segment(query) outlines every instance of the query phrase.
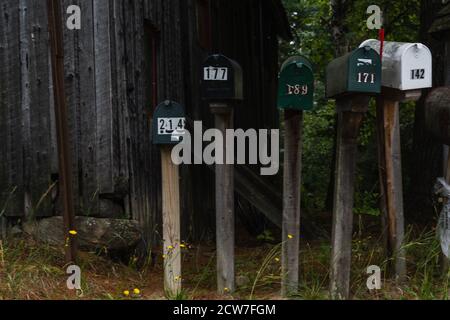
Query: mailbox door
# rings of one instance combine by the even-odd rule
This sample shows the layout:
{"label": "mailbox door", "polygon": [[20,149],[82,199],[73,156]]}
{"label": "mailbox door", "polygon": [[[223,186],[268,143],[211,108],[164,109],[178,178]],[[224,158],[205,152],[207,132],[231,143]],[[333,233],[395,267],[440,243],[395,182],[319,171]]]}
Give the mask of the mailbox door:
{"label": "mailbox door", "polygon": [[357,48],[349,57],[348,64],[349,71],[347,80],[348,82],[348,92],[360,93],[370,93],[375,94],[381,92],[381,62],[379,54],[376,51],[369,47]]}
{"label": "mailbox door", "polygon": [[411,90],[432,87],[432,56],[430,50],[426,46],[419,44],[413,44],[405,51],[402,57],[402,85],[401,90]]}
{"label": "mailbox door", "polygon": [[202,83],[201,87],[203,99],[212,100],[242,99],[242,90],[237,90],[236,86],[242,86],[242,81],[237,81],[242,76],[235,73],[241,73],[240,66],[236,63],[222,55],[213,55],[208,58],[203,65],[201,73],[202,77]]}
{"label": "mailbox door", "polygon": [[171,145],[181,143],[185,130],[186,121],[184,109],[181,105],[175,102],[168,102],[161,103],[156,109],[152,123],[152,132],[153,144],[158,145]]}
{"label": "mailbox door", "polygon": [[314,79],[311,64],[306,58],[297,56],[299,57],[293,57],[287,60],[282,66],[279,80],[278,99],[278,107],[282,109],[307,110],[311,110],[313,107],[314,87]]}

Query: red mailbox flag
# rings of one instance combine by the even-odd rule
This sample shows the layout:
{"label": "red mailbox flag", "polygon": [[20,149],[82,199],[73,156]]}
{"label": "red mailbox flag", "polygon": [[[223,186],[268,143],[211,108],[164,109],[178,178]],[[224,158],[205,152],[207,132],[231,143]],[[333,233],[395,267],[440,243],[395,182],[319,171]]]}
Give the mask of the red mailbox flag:
{"label": "red mailbox flag", "polygon": [[385,37],[385,31],[382,27],[379,31],[380,48],[380,55],[381,61],[383,58],[384,43]]}

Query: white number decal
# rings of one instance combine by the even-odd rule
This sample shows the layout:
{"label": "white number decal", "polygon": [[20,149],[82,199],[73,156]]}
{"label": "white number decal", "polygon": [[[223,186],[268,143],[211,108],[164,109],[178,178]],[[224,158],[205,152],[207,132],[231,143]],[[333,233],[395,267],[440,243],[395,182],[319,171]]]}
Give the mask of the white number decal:
{"label": "white number decal", "polygon": [[418,80],[425,79],[425,69],[414,69],[412,70],[411,71],[411,79],[414,80]]}
{"label": "white number decal", "polygon": [[170,135],[174,133],[175,131],[179,131],[181,132],[185,130],[185,118],[158,118],[158,134],[161,135]]}
{"label": "white number decal", "polygon": [[204,80],[209,81],[227,81],[228,79],[228,68],[222,67],[205,67],[204,70]]}
{"label": "white number decal", "polygon": [[369,83],[374,84],[375,82],[375,74],[367,73],[358,73],[358,83]]}
{"label": "white number decal", "polygon": [[306,85],[300,86],[302,85],[294,85],[296,86],[287,85],[288,93],[288,95],[307,95],[309,91],[308,86]]}

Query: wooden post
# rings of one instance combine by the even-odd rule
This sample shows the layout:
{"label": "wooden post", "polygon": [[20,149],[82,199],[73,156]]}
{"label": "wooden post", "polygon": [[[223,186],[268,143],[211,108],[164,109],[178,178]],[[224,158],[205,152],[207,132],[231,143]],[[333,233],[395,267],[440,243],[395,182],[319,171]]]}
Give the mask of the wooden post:
{"label": "wooden post", "polygon": [[332,299],[348,299],[350,292],[350,283],[352,240],[353,220],[354,190],[354,185],[356,169],[357,141],[360,128],[364,115],[368,107],[369,97],[361,96],[342,98],[337,99],[338,124],[335,186],[333,212],[332,253],[331,259],[330,292]]}
{"label": "wooden post", "polygon": [[172,147],[168,146],[162,146],[161,151],[162,177],[162,199],[163,221],[164,258],[165,292],[170,296],[177,296],[181,291],[181,254],[180,207],[179,172],[179,167],[173,163],[171,156]]}
{"label": "wooden post", "polygon": [[64,50],[61,9],[61,1],[57,0],[47,0],[50,38],[52,67],[54,92],[56,125],[59,162],[59,188],[63,201],[63,214],[65,242],[65,259],[67,264],[76,263],[77,246],[76,236],[69,231],[76,231],[75,222],[75,212],[73,200],[72,179],[72,162],[69,144],[70,135],[67,120],[67,111],[64,81]]}
{"label": "wooden post", "polygon": [[[222,294],[226,294],[234,292],[235,288],[235,269],[234,264],[235,234],[234,197],[234,166],[229,164],[216,164],[216,235],[217,257],[217,280],[218,292]],[[211,111],[215,116],[215,127],[222,132],[223,136],[226,137],[226,129],[233,129],[233,108],[225,104],[210,104]],[[226,157],[226,143],[224,143],[224,161]]]}
{"label": "wooden post", "polygon": [[285,297],[297,292],[299,283],[299,255],[300,239],[301,183],[302,151],[303,111],[289,110],[285,109],[284,162],[283,220],[282,225],[283,242],[282,247],[282,295]]}
{"label": "wooden post", "polygon": [[377,100],[377,119],[378,141],[379,165],[379,171],[381,195],[381,205],[387,236],[387,252],[389,257],[393,258],[393,263],[396,282],[404,282],[406,275],[406,262],[405,251],[403,247],[404,237],[404,220],[403,197],[400,133],[399,106],[399,102],[389,99],[382,95]]}

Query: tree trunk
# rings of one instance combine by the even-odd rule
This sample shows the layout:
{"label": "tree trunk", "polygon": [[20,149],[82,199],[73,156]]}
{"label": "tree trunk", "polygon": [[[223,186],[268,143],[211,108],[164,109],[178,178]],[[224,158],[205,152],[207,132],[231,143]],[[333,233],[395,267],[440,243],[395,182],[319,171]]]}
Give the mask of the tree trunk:
{"label": "tree trunk", "polygon": [[[424,90],[422,97],[418,102],[416,106],[413,138],[413,142],[411,162],[409,167],[411,179],[407,192],[406,211],[406,217],[415,222],[429,223],[434,213],[433,209],[431,192],[437,176],[442,175],[442,145],[430,136],[425,127],[425,100],[428,94],[429,90]],[[436,87],[444,84],[444,76],[441,66],[445,63],[444,58],[444,47],[442,41],[433,38],[427,33],[435,18],[435,14],[442,8],[442,1],[435,0],[431,1],[427,0],[421,0],[421,19],[420,40],[430,48],[433,53],[434,76],[433,85]]]}

